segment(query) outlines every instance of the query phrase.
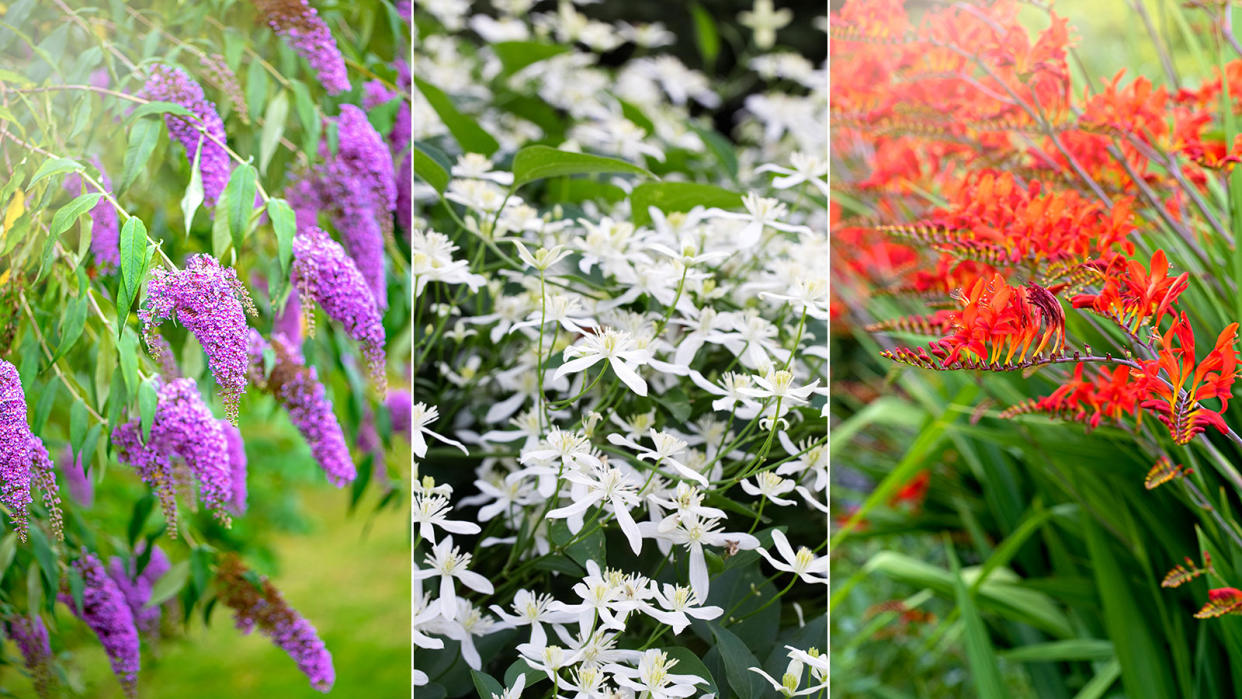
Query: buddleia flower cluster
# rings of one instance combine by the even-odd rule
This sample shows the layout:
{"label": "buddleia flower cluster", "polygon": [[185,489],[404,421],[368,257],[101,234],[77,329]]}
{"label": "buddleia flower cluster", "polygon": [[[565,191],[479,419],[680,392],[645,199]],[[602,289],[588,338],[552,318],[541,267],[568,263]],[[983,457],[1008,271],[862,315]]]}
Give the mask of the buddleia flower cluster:
{"label": "buddleia flower cluster", "polygon": [[[250,332],[249,347],[251,377],[255,384],[275,397],[288,411],[290,419],[309,445],[312,455],[319,464],[330,482],[340,488],[356,479],[356,470],[341,428],[314,367],[307,367],[297,347],[279,333],[274,335],[270,344],[253,328]],[[265,370],[264,354],[269,350],[274,353],[275,361],[269,372]]]}
{"label": "buddleia flower cluster", "polygon": [[30,674],[37,693],[40,697],[51,697],[55,684],[52,666],[53,657],[48,632],[41,616],[36,614],[31,616],[15,616],[8,619],[6,627],[7,635],[16,642],[22,655],[25,668]]}
{"label": "buddleia flower cluster", "polygon": [[108,575],[120,591],[133,616],[136,628],[143,633],[151,634],[158,630],[161,613],[160,606],[147,607],[155,582],[172,567],[167,557],[157,545],[152,550],[147,562],[141,573],[136,572],[137,558],[130,559],[127,563],[119,557],[110,558],[107,569]]}
{"label": "buddleia flower cluster", "polygon": [[206,99],[202,87],[181,69],[165,65],[155,65],[150,69],[149,76],[138,96],[153,101],[170,102],[184,107],[195,115],[193,119],[166,113],[164,117],[170,136],[184,146],[188,160],[192,165],[197,152],[203,188],[204,204],[212,208],[227,184],[231,171],[229,156],[225,148],[226,138],[223,123],[213,103]]}
{"label": "buddleia flower cluster", "polygon": [[[120,266],[119,240],[119,226],[117,212],[113,205],[102,196],[89,213],[91,221],[91,239],[90,248],[100,272],[109,273]],[[91,160],[99,172],[99,182],[107,194],[112,194],[112,184],[99,158],[95,157]],[[82,178],[76,173],[72,173],[64,179],[64,188],[72,192],[81,190]]]}
{"label": "buddleia flower cluster", "polygon": [[297,215],[299,230],[315,226],[320,210],[329,214],[347,249],[367,283],[367,287],[381,311],[388,307],[384,249],[385,237],[391,234],[397,194],[392,156],[381,137],[370,124],[364,112],[356,106],[346,104],[341,106],[340,116],[333,120],[337,129],[337,148],[335,153],[329,152],[326,142],[320,145],[321,163],[311,168],[289,191],[289,200]]}
{"label": "buddleia flower cluster", "polygon": [[284,39],[297,53],[307,60],[327,92],[334,95],[351,89],[342,56],[328,27],[306,0],[255,0],[255,4],[271,29]]}
{"label": "buddleia flower cluster", "polygon": [[52,528],[57,537],[63,539],[59,494],[52,463],[41,439],[32,433],[27,422],[27,407],[18,370],[10,363],[0,359],[0,501],[10,512],[12,525],[22,541],[26,540],[28,527],[27,508],[32,502],[32,485],[41,488]]}
{"label": "buddleia flower cluster", "polygon": [[247,508],[247,460],[242,436],[238,428],[226,420],[220,420],[219,424],[224,432],[228,448],[228,456],[230,468],[231,497],[229,503],[229,509],[233,514],[240,515],[244,514]]}
{"label": "buddleia flower cluster", "polygon": [[160,384],[157,393],[157,403],[148,439],[143,440],[140,420],[136,418],[115,428],[111,438],[119,460],[134,467],[143,481],[155,490],[168,523],[170,535],[175,537],[177,524],[176,509],[177,488],[174,461],[180,459],[198,482],[200,499],[225,525],[230,521],[226,509],[233,498],[228,442],[222,426],[202,400],[195,382],[191,379],[179,379]]}
{"label": "buddleia flower cluster", "polygon": [[84,583],[81,608],[68,590],[60,593],[59,600],[66,605],[95,632],[109,659],[114,673],[120,682],[127,697],[137,697],[137,678],[140,667],[140,644],[133,614],[122,592],[105,570],[103,565],[95,555],[83,551],[81,557],[72,563],[72,567],[78,571]]}
{"label": "buddleia flower cluster", "polygon": [[198,254],[190,256],[184,269],[174,272],[159,268],[153,271],[149,282],[146,306],[138,311],[144,335],[153,352],[158,354],[160,344],[154,339],[155,329],[165,320],[174,318],[194,334],[207,355],[210,369],[219,387],[226,414],[231,421],[236,422],[238,401],[246,386],[246,312],[256,313],[248,293],[232,268],[223,267],[215,258],[207,254]]}
{"label": "buddleia flower cluster", "polygon": [[296,662],[299,670],[305,674],[313,688],[326,693],[331,689],[335,679],[332,657],[314,627],[287,604],[278,591],[268,580],[260,578],[244,567],[235,554],[222,557],[217,573],[217,582],[220,600],[234,612],[237,628],[247,634],[257,627]]}
{"label": "buddleia flower cluster", "polygon": [[318,304],[330,318],[340,323],[347,334],[360,343],[374,381],[381,390],[386,389],[385,360],[385,335],[380,312],[358,268],[340,245],[318,227],[299,228],[292,245],[294,260],[292,271],[293,284],[299,293],[308,328],[313,328],[311,321],[313,309],[312,300]]}

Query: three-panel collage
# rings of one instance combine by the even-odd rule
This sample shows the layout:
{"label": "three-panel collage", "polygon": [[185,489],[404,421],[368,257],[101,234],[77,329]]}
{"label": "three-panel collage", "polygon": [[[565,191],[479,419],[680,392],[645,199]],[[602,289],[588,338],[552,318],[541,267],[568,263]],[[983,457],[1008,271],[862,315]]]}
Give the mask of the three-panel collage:
{"label": "three-panel collage", "polygon": [[1091,699],[1242,698],[1242,409],[1232,408],[1242,294],[1242,11],[1223,0],[0,0],[0,698],[733,699]]}

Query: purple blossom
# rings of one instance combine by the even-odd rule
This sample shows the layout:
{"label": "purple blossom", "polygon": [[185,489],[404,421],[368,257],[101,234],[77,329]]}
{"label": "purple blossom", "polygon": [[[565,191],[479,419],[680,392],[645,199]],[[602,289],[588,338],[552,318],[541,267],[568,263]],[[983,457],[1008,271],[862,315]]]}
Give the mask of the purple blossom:
{"label": "purple blossom", "polygon": [[[116,208],[105,198],[101,198],[89,212],[92,221],[91,234],[91,250],[99,270],[106,274],[120,266],[119,247],[119,226]],[[93,157],[92,162],[99,171],[99,181],[106,193],[111,193],[112,184],[98,157]],[[76,173],[72,173],[63,180],[65,189],[71,191],[81,191],[82,177]]]}
{"label": "purple blossom", "polygon": [[336,154],[329,153],[326,143],[321,144],[320,155],[323,162],[312,168],[287,191],[288,200],[297,217],[299,229],[317,225],[319,210],[331,212],[335,225],[381,311],[387,308],[387,283],[385,271],[385,237],[391,233],[393,213],[396,209],[397,189],[392,157],[386,145],[358,107],[346,104],[337,119],[338,147]]}
{"label": "purple blossom", "polygon": [[295,293],[289,295],[283,311],[276,318],[273,325],[273,333],[283,334],[293,345],[300,345],[303,337],[302,327],[303,323],[303,315],[299,295]]}
{"label": "purple blossom", "polygon": [[[213,103],[205,99],[203,88],[181,69],[164,65],[157,65],[151,68],[150,74],[138,96],[149,100],[171,102],[185,107],[197,117],[197,125],[184,117],[165,114],[165,123],[171,136],[184,146],[188,161],[192,164],[201,143],[199,162],[206,206],[213,207],[226,185],[232,170],[228,154],[224,147],[226,139],[223,123]],[[204,137],[203,128],[209,137]]]}
{"label": "purple blossom", "polygon": [[42,697],[51,697],[54,684],[51,665],[52,657],[49,635],[40,615],[36,614],[30,617],[22,616],[11,617],[8,621],[8,634],[16,642],[23,657],[25,666],[30,673],[37,694]]}
{"label": "purple blossom", "polygon": [[290,45],[297,53],[305,58],[316,73],[327,92],[333,95],[349,90],[351,86],[348,79],[343,58],[330,31],[314,9],[304,0],[256,0],[256,4],[270,27]]}
{"label": "purple blossom", "polygon": [[239,429],[226,420],[220,420],[220,425],[224,431],[228,446],[228,454],[231,477],[232,496],[230,502],[230,510],[237,515],[243,515],[247,508],[247,461],[242,436]]}
{"label": "purple blossom", "polygon": [[173,458],[180,458],[199,484],[199,496],[206,506],[214,511],[216,518],[227,524],[230,519],[224,510],[232,497],[232,489],[227,439],[221,425],[203,402],[194,381],[190,379],[179,379],[161,384],[157,394],[158,401],[148,441],[142,442],[140,421],[136,418],[113,429],[112,439],[120,460],[133,466],[143,480],[156,491],[169,526],[170,535],[176,536],[176,475],[173,469]]}
{"label": "purple blossom", "polygon": [[62,469],[70,497],[79,505],[88,509],[93,503],[93,485],[82,463],[81,454],[75,459],[71,446],[66,445],[61,453],[60,463],[64,465]]}
{"label": "purple blossom", "polygon": [[161,614],[161,606],[144,607],[150,599],[154,584],[171,566],[165,554],[158,546],[154,547],[145,567],[140,575],[135,573],[137,558],[145,548],[145,543],[140,543],[128,566],[120,557],[114,557],[109,561],[108,574],[121,592],[133,616],[136,628],[142,633],[153,634],[158,631]]}
{"label": "purple blossom", "polygon": [[310,227],[298,232],[292,243],[294,259],[292,267],[293,282],[302,298],[302,303],[308,322],[308,329],[314,330],[309,321],[313,318],[311,300],[316,301],[329,317],[340,323],[348,335],[360,343],[374,381],[383,391],[386,387],[385,366],[385,333],[378,308],[355,264],[339,245],[318,228]]}
{"label": "purple blossom", "polygon": [[137,677],[140,667],[140,644],[133,614],[123,593],[105,571],[103,565],[95,555],[83,551],[83,556],[71,564],[81,573],[84,583],[81,610],[69,593],[61,592],[59,596],[60,601],[70,607],[75,615],[82,619],[97,635],[111,662],[112,668],[123,688],[127,697],[137,697]]}
{"label": "purple blossom", "polygon": [[159,346],[153,341],[154,329],[167,319],[173,317],[192,332],[208,356],[210,369],[220,388],[220,395],[229,419],[236,423],[238,402],[246,387],[246,312],[255,313],[248,294],[232,268],[222,267],[214,257],[206,254],[190,256],[185,269],[175,272],[160,268],[154,271],[148,285],[147,306],[139,311],[145,337],[153,352],[159,352]]}
{"label": "purple blossom", "polygon": [[249,124],[250,120],[237,77],[228,66],[223,56],[219,54],[199,54],[200,64],[209,83],[225,94],[232,107],[233,111],[237,114],[244,124]]}
{"label": "purple blossom", "polygon": [[246,578],[248,572],[235,555],[230,554],[222,558],[218,568],[217,578],[220,599],[233,610],[237,628],[246,634],[257,627],[279,647],[286,651],[309,680],[312,687],[322,692],[328,692],[336,679],[331,655],[311,624],[288,605],[272,584],[264,578],[258,587]]}
{"label": "purple blossom", "polygon": [[[342,430],[314,367],[307,367],[298,348],[290,343],[281,334],[274,335],[270,344],[252,329],[250,335],[251,378],[273,395],[286,409],[292,422],[310,447],[312,455],[332,484],[341,487],[356,479],[356,471]],[[268,347],[274,351],[276,360],[270,372],[265,375],[263,353]]]}
{"label": "purple blossom", "polygon": [[167,381],[182,377],[176,362],[175,354],[167,340],[159,332],[153,332],[145,336],[148,345],[149,351],[153,358],[157,360],[160,376]]}
{"label": "purple blossom", "polygon": [[0,502],[10,510],[13,526],[21,541],[25,542],[28,528],[27,508],[33,501],[31,492],[32,486],[38,486],[43,492],[44,502],[48,510],[51,526],[58,539],[63,539],[59,494],[52,463],[41,439],[32,433],[27,422],[27,407],[18,370],[10,363],[0,359]]}
{"label": "purple blossom", "polygon": [[394,433],[410,436],[412,428],[412,394],[410,389],[393,389],[388,392],[385,403],[390,415],[390,423]]}

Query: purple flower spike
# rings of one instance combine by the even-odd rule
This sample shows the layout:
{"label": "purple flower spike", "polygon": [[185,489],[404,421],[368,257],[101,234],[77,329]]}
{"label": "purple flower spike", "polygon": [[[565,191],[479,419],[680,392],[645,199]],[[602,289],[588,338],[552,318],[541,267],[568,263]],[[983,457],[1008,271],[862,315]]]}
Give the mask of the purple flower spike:
{"label": "purple flower spike", "polygon": [[327,693],[335,682],[335,674],[331,655],[311,624],[288,605],[273,585],[266,579],[261,580],[261,590],[247,578],[247,570],[233,553],[222,558],[217,573],[220,599],[233,610],[237,628],[246,634],[257,627],[279,647],[286,651],[309,680],[312,688]]}
{"label": "purple flower spike", "polygon": [[226,525],[230,522],[225,508],[233,497],[227,439],[221,425],[203,402],[194,381],[190,379],[180,379],[160,385],[157,396],[158,401],[148,441],[143,444],[140,422],[136,419],[116,427],[111,436],[120,460],[133,466],[143,480],[156,491],[168,523],[170,536],[176,536],[176,487],[172,459],[180,458],[198,482],[201,500]]}
{"label": "purple flower spike", "polygon": [[314,9],[304,0],[256,0],[256,4],[272,30],[280,36],[300,55],[305,58],[317,74],[326,91],[333,95],[349,90],[351,86],[348,79],[343,58],[329,29]]}
{"label": "purple flower spike", "polygon": [[248,294],[232,268],[223,268],[214,257],[204,254],[190,256],[185,269],[174,273],[160,267],[154,271],[148,285],[147,307],[139,310],[145,338],[154,353],[160,350],[153,331],[164,320],[173,317],[192,332],[208,356],[210,369],[220,388],[220,394],[229,420],[236,423],[238,402],[246,387],[246,312],[255,313]]}
{"label": "purple flower spike", "polygon": [[40,697],[51,697],[55,683],[51,668],[52,655],[48,633],[41,616],[35,615],[31,617],[17,616],[8,619],[8,634],[16,642],[23,657],[25,666],[30,673],[37,693]]}
{"label": "purple flower spike", "polygon": [[[170,66],[156,65],[151,70],[150,74],[138,96],[149,100],[171,102],[185,107],[197,117],[197,124],[184,117],[165,114],[165,123],[171,136],[184,146],[187,158],[192,165],[201,143],[199,161],[204,193],[204,202],[208,208],[214,207],[218,197],[225,188],[232,170],[228,154],[224,147],[226,140],[223,123],[213,103],[205,99],[202,87],[181,70]],[[200,128],[206,130],[206,138]]]}
{"label": "purple flower spike", "polygon": [[[271,345],[252,329],[250,336],[251,375],[256,384],[265,388],[286,408],[292,422],[303,436],[329,481],[339,488],[356,479],[356,470],[341,428],[314,367],[307,367],[298,348],[290,343],[281,335],[274,335]],[[276,361],[269,374],[264,375],[264,349],[274,349]]]}
{"label": "purple flower spike", "polygon": [[27,508],[33,501],[31,492],[32,486],[38,486],[43,492],[44,502],[49,512],[50,522],[56,537],[63,540],[62,519],[58,489],[51,461],[41,439],[32,433],[27,422],[27,408],[18,370],[10,363],[0,359],[0,500],[11,512],[13,528],[25,543],[28,528]]}
{"label": "purple flower spike", "polygon": [[96,633],[111,662],[112,668],[127,696],[132,698],[137,696],[137,677],[140,667],[140,645],[134,617],[123,593],[105,571],[103,565],[97,557],[84,551],[82,557],[71,564],[81,573],[85,585],[82,597],[82,609],[78,608],[72,596],[63,592],[59,596],[59,600],[66,605]]}
{"label": "purple flower spike", "polygon": [[230,502],[230,510],[237,515],[243,515],[247,508],[247,490],[246,486],[247,472],[247,461],[242,436],[238,428],[225,420],[221,420],[220,424],[224,432],[228,445],[228,454],[231,476],[232,496]]}
{"label": "purple flower spike", "polygon": [[145,606],[150,599],[154,584],[160,577],[170,569],[170,563],[163,551],[157,546],[153,550],[141,575],[135,573],[137,558],[145,548],[145,543],[139,542],[135,557],[127,567],[121,557],[113,557],[109,562],[107,570],[109,576],[121,592],[134,617],[136,627],[141,633],[151,634],[158,633],[162,607],[158,606],[147,608]]}
{"label": "purple flower spike", "polygon": [[316,301],[329,317],[341,324],[347,334],[361,344],[363,354],[367,360],[372,378],[381,391],[386,390],[385,361],[385,334],[379,311],[358,269],[343,248],[317,227],[299,230],[293,241],[294,262],[292,268],[293,282],[302,298],[301,302],[308,319],[308,333],[313,331],[310,299]]}
{"label": "purple flower spike", "polygon": [[341,115],[337,118],[338,148],[334,155],[329,152],[326,143],[321,144],[320,155],[323,162],[313,168],[288,191],[289,202],[297,217],[299,230],[317,225],[319,210],[330,212],[335,226],[381,311],[387,308],[387,282],[385,270],[385,237],[391,234],[393,214],[397,205],[397,188],[392,156],[383,140],[370,124],[361,108],[349,104],[341,106]]}
{"label": "purple flower spike", "polygon": [[[101,198],[89,213],[92,221],[91,236],[91,250],[100,271],[106,274],[118,268],[120,263],[119,248],[119,227],[116,209],[106,198]],[[93,157],[92,162],[99,171],[99,182],[110,195],[112,188],[112,184],[98,157]],[[65,189],[71,191],[80,191],[82,179],[77,173],[72,173],[63,180]]]}

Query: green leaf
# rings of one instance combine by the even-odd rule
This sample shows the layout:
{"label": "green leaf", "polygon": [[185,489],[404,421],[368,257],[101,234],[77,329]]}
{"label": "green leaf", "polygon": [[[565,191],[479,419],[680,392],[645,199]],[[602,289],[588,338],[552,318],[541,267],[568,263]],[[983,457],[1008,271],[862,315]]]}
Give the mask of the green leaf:
{"label": "green leaf", "polygon": [[125,121],[128,124],[147,116],[154,115],[169,115],[188,118],[192,123],[198,123],[198,118],[192,111],[180,104],[164,101],[155,101],[143,104],[134,109],[127,117]]}
{"label": "green leaf", "polygon": [[724,662],[728,684],[741,699],[766,696],[770,687],[762,677],[747,668],[762,667],[744,642],[731,632],[713,621],[708,625],[716,640],[716,648]]}
{"label": "green leaf", "polygon": [[44,178],[69,172],[83,172],[85,169],[81,164],[74,160],[67,158],[51,158],[42,163],[28,184],[27,188],[31,187],[40,180]]}
{"label": "green leaf", "polygon": [[502,64],[502,77],[515,73],[532,64],[571,51],[570,47],[563,44],[532,41],[505,41],[489,45]]}
{"label": "green leaf", "polygon": [[187,581],[189,574],[189,561],[181,561],[170,568],[153,586],[150,598],[144,605],[144,609],[154,608],[178,594]]}
{"label": "green leaf", "polygon": [[41,433],[52,408],[58,393],[60,385],[58,381],[50,381],[42,389],[35,411],[34,417],[31,428],[33,433],[37,434]]}
{"label": "green leaf", "polygon": [[57,238],[70,227],[83,214],[91,210],[103,196],[103,193],[95,192],[80,195],[58,210],[53,217],[50,228],[51,237]]}
{"label": "green leaf", "polygon": [[29,531],[33,552],[50,590],[56,590],[59,586],[59,571],[55,554],[51,548],[50,543],[40,527],[30,527]]}
{"label": "green leaf", "polygon": [[269,103],[266,110],[260,140],[260,150],[259,167],[261,172],[266,174],[268,165],[284,132],[289,109],[288,93],[282,89]]}
{"label": "green leaf", "polygon": [[156,377],[150,377],[141,384],[138,391],[138,399],[143,440],[145,444],[149,439],[155,413],[158,402],[158,395],[155,385]]}
{"label": "green leaf", "polygon": [[296,219],[293,210],[284,199],[272,198],[267,202],[266,211],[272,222],[277,239],[279,264],[283,277],[287,277],[290,271],[292,256],[292,241],[296,233]]}
{"label": "green leaf", "polygon": [[633,174],[645,177],[655,177],[648,170],[619,159],[560,150],[539,145],[522,148],[513,159],[514,189],[530,182],[551,177],[583,174],[606,173],[618,173]]}
{"label": "green leaf", "polygon": [[257,173],[251,164],[243,164],[234,168],[225,190],[227,194],[228,227],[234,248],[239,250],[248,228],[250,217],[253,211],[257,187]]}
{"label": "green leaf", "polygon": [[1102,699],[1121,674],[1121,666],[1117,660],[1113,659],[1104,664],[1073,698],[1076,699]]}
{"label": "green leaf", "polygon": [[16,555],[17,541],[17,536],[16,532],[9,532],[0,543],[0,581],[2,581]]}
{"label": "green leaf", "polygon": [[207,589],[210,575],[209,567],[211,560],[211,553],[206,547],[198,546],[191,551],[190,564],[191,575],[190,579],[194,589],[200,594]]}
{"label": "green leaf", "polygon": [[80,615],[84,612],[83,599],[85,584],[80,571],[75,567],[70,567],[68,571],[69,585],[74,606],[75,611]]}
{"label": "green leaf", "polygon": [[[145,260],[145,254],[148,241],[147,230],[142,220],[135,216],[132,216],[125,221],[120,233],[119,244],[121,276],[126,295],[130,302],[136,297],[137,287]],[[118,306],[118,319],[121,325],[128,314],[128,305],[123,309]]]}
{"label": "green leaf", "polygon": [[499,143],[473,120],[459,111],[448,96],[438,88],[415,75],[413,80],[417,88],[424,96],[458,143],[465,152],[479,153],[489,157],[499,149]]}
{"label": "green leaf", "polygon": [[70,413],[70,437],[71,449],[75,455],[80,456],[82,444],[87,430],[87,406],[80,400],[75,400]]}
{"label": "green leaf", "polygon": [[695,30],[695,40],[698,51],[709,71],[713,69],[720,50],[720,41],[713,17],[696,1],[691,7]]}
{"label": "green leaf", "polygon": [[298,80],[291,83],[295,98],[294,107],[305,135],[303,142],[303,151],[310,157],[314,157],[317,151],[321,124],[317,109],[311,98],[307,86]]}
{"label": "green leaf", "polygon": [[122,332],[117,343],[117,349],[121,373],[129,395],[135,395],[138,379],[137,357],[138,353],[138,340],[133,330],[127,327]]}
{"label": "green leaf", "polygon": [[230,195],[227,187],[221,193],[217,200],[212,225],[212,255],[222,260],[232,242],[229,223]]}
{"label": "green leaf", "polygon": [[125,154],[122,175],[115,192],[123,192],[134,182],[147,163],[158,141],[160,134],[160,123],[153,119],[140,119],[134,123],[130,129],[128,146]]}
{"label": "green leaf", "polygon": [[477,692],[479,697],[486,699],[490,697],[501,695],[505,690],[496,679],[487,674],[472,669],[471,674],[474,686]]}
{"label": "green leaf", "polygon": [[1115,658],[1115,653],[1112,641],[1100,639],[1079,638],[1041,643],[1037,643],[999,652],[998,657],[1015,662],[1101,661]]}
{"label": "green leaf", "polygon": [[952,541],[946,539],[944,547],[949,560],[956,597],[957,607],[965,626],[965,648],[976,690],[976,696],[1004,698],[1009,696],[999,672],[995,653],[986,627],[980,614],[973,594],[965,582]]}
{"label": "green leaf", "polygon": [[1109,638],[1113,640],[1122,671],[1122,682],[1127,696],[1137,699],[1175,696],[1167,662],[1167,650],[1156,636],[1150,621],[1145,614],[1135,614],[1134,610],[1151,609],[1150,604],[1135,598],[1135,590],[1130,576],[1122,570],[1108,542],[1091,516],[1082,515],[1080,519],[1085,530],[1087,545],[1102,610],[1105,629]]}
{"label": "green leaf", "polygon": [[413,169],[416,174],[439,193],[443,194],[450,180],[450,175],[444,168],[426,153],[422,149],[419,145],[415,144],[413,151]]}
{"label": "green leaf", "polygon": [[674,674],[692,674],[707,680],[707,684],[695,684],[695,695],[701,696],[709,693],[720,697],[720,690],[715,679],[710,671],[696,653],[684,646],[670,646],[661,649],[671,658],[676,660],[677,664],[673,670]]}
{"label": "green leaf", "polygon": [[246,103],[252,118],[257,120],[267,93],[268,81],[268,75],[262,64],[258,61],[250,61],[247,71],[246,82]]}
{"label": "green leaf", "polygon": [[87,314],[88,306],[85,295],[76,298],[69,306],[61,324],[60,339],[57,350],[49,363],[53,364],[66,354],[71,349],[81,336],[84,328]]}
{"label": "green leaf", "polygon": [[151,492],[147,492],[133,504],[130,521],[127,530],[128,542],[132,548],[137,541],[143,530],[155,503],[155,499]]}
{"label": "green leaf", "polygon": [[632,212],[635,225],[646,225],[650,220],[649,207],[654,207],[666,213],[685,212],[697,206],[726,209],[740,208],[742,204],[742,195],[736,192],[712,185],[684,182],[652,182],[637,185],[630,194]]}
{"label": "green leaf", "polygon": [[531,686],[547,679],[547,674],[532,667],[523,660],[519,659],[511,664],[506,670],[504,677],[505,687],[512,687],[516,682],[518,675],[522,674],[526,676],[526,680],[525,687],[529,688]]}
{"label": "green leaf", "polygon": [[204,199],[204,191],[201,173],[201,151],[205,139],[200,139],[194,155],[190,182],[181,200],[180,204],[184,219],[185,233],[189,234],[194,215]]}

